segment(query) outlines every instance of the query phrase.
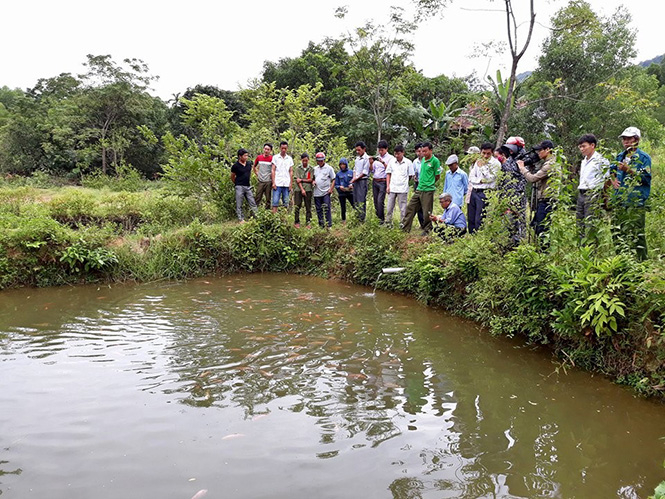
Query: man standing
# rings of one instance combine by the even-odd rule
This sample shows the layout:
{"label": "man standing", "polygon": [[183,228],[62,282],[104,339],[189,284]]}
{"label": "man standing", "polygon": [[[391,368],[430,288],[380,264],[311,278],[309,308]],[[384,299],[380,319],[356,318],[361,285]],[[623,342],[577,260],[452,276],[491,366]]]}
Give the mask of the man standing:
{"label": "man standing", "polygon": [[388,153],[388,142],[382,139],[378,144],[378,155],[374,158],[373,167],[373,182],[372,184],[375,213],[381,224],[385,224],[385,201],[387,186],[387,176],[386,169],[394,157]]}
{"label": "man standing", "polygon": [[620,136],[624,150],[616,157],[616,163],[610,166],[611,182],[614,191],[613,222],[615,245],[634,251],[640,261],[644,261],[648,256],[645,232],[645,223],[646,203],[650,194],[651,176],[651,157],[638,147],[641,136],[640,130],[635,127],[627,127]]}
{"label": "man standing", "polygon": [[576,217],[579,237],[582,242],[587,241],[593,243],[598,243],[597,222],[601,215],[603,192],[603,187],[609,171],[609,161],[596,151],[597,139],[593,134],[585,134],[578,141],[578,147],[583,157],[580,168],[580,179],[577,198]]}
{"label": "man standing", "polygon": [[556,159],[553,154],[554,145],[552,141],[548,140],[544,140],[538,145],[534,147],[541,161],[538,163],[541,167],[532,174],[521,159],[517,161],[520,171],[526,180],[531,183],[536,191],[536,206],[531,208],[535,212],[532,224],[537,238],[547,231],[549,224],[546,220],[552,210],[551,193],[548,189],[548,181]]}
{"label": "man standing", "polygon": [[334,189],[335,181],[335,173],[332,167],[325,162],[325,153],[319,152],[315,155],[317,165],[314,169],[314,192],[313,192],[319,226],[323,228],[324,224],[323,214],[325,210],[325,217],[328,229],[332,226],[331,201],[330,196]]}
{"label": "man standing", "polygon": [[417,189],[409,201],[402,226],[402,230],[406,232],[410,232],[414,216],[418,210],[422,209],[424,216],[424,222],[421,226],[424,235],[428,233],[432,230],[432,223],[430,216],[433,210],[433,204],[435,187],[435,183],[439,180],[441,172],[441,167],[440,162],[437,157],[433,155],[433,146],[429,141],[423,144],[423,156],[421,163],[420,177]]}
{"label": "man standing", "polygon": [[468,231],[472,234],[480,228],[485,214],[485,209],[487,202],[487,193],[496,188],[496,180],[502,164],[493,156],[494,146],[490,143],[483,143],[480,148],[480,158],[475,162],[470,171],[468,179],[471,188],[469,205],[468,206]]}
{"label": "man standing", "polygon": [[243,199],[246,199],[251,211],[256,214],[258,210],[250,185],[250,180],[252,169],[252,165],[248,161],[248,151],[242,147],[237,153],[238,161],[231,167],[231,179],[235,186],[236,211],[239,222],[244,223],[243,210],[242,212]]}
{"label": "man standing", "polygon": [[[421,160],[423,156],[422,149],[422,143],[417,143],[415,146],[415,151],[416,157],[413,162],[414,174],[414,192],[417,190],[420,172]],[[424,226],[424,219],[422,210],[417,211],[417,216],[421,227]]]}
{"label": "man standing", "polygon": [[288,209],[289,201],[289,193],[291,189],[292,181],[292,171],[294,164],[293,159],[287,154],[288,144],[285,140],[280,143],[280,154],[273,156],[272,161],[272,169],[271,173],[272,187],[272,212],[276,213],[280,204],[280,198],[284,207]]}
{"label": "man standing", "polygon": [[353,196],[355,208],[358,212],[359,221],[364,222],[366,217],[367,180],[369,175],[369,157],[366,151],[367,147],[363,141],[360,141],[355,144],[355,149],[357,156],[353,170],[354,174],[351,184],[353,185]]}
{"label": "man standing", "polygon": [[270,209],[272,194],[272,164],[273,146],[269,142],[263,145],[263,154],[257,156],[254,163],[254,172],[258,180],[256,195],[256,201],[257,205],[261,203],[262,199],[265,198],[265,208]]}
{"label": "man standing", "polygon": [[386,169],[387,175],[386,179],[387,186],[388,203],[387,214],[388,225],[392,226],[394,209],[396,200],[399,204],[400,214],[400,225],[404,222],[408,198],[409,180],[413,178],[415,173],[412,162],[404,156],[405,151],[403,145],[397,145],[394,150],[395,156]]}
{"label": "man standing", "polygon": [[502,198],[507,200],[509,206],[506,214],[510,231],[510,242],[511,246],[517,246],[524,238],[526,234],[526,199],[525,194],[526,180],[520,171],[515,158],[520,150],[520,145],[507,143],[501,146],[501,152],[506,159],[501,163],[501,171],[504,173],[501,179],[500,192]]}
{"label": "man standing", "polygon": [[449,167],[449,171],[447,171],[445,177],[443,193],[447,193],[451,194],[453,203],[460,207],[464,205],[464,200],[466,196],[468,188],[468,174],[459,168],[459,160],[457,155],[453,154],[448,157],[445,164]]}
{"label": "man standing", "polygon": [[300,211],[304,201],[306,212],[306,224],[309,229],[312,216],[312,208],[313,174],[313,169],[309,164],[309,157],[307,153],[301,154],[301,165],[295,169],[295,174],[296,188],[294,192],[294,219],[295,227],[300,228]]}
{"label": "man standing", "polygon": [[335,188],[337,189],[341,211],[341,220],[344,225],[346,222],[346,202],[349,201],[353,209],[354,205],[352,183],[354,172],[348,168],[348,160],[345,158],[341,158],[339,162],[339,168],[340,168],[335,177]]}

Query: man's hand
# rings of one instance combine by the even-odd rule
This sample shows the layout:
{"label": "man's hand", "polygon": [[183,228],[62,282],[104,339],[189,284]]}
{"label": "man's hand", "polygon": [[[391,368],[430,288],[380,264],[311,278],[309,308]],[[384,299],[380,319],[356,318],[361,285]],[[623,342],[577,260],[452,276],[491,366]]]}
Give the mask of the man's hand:
{"label": "man's hand", "polygon": [[624,162],[620,162],[618,166],[618,169],[622,171],[627,172],[629,171],[629,167],[628,163]]}
{"label": "man's hand", "polygon": [[301,192],[303,196],[306,196],[306,192],[303,187],[302,189],[301,187]]}
{"label": "man's hand", "polygon": [[612,179],[612,184],[613,188],[618,189],[619,189],[620,185],[620,181],[617,179]]}
{"label": "man's hand", "polygon": [[272,185],[272,190],[276,190],[277,188],[276,184],[274,182]]}

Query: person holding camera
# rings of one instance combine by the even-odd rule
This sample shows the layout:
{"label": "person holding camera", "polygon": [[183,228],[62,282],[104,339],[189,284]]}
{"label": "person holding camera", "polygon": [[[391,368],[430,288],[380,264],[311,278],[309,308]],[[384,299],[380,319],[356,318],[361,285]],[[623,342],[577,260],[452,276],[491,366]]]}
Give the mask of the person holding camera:
{"label": "person holding camera", "polygon": [[520,171],[528,183],[532,183],[535,193],[536,202],[532,209],[534,213],[532,223],[535,233],[538,238],[547,231],[549,224],[547,219],[552,210],[551,193],[548,189],[548,180],[556,159],[553,153],[554,145],[552,141],[548,140],[544,140],[533,148],[537,153],[540,161],[534,165],[534,171],[529,170],[524,160],[518,160],[517,163]]}
{"label": "person holding camera", "polygon": [[516,246],[525,237],[526,231],[526,202],[525,191],[526,181],[519,168],[517,161],[523,156],[524,150],[517,144],[507,143],[499,148],[506,159],[501,165],[501,179],[499,190],[501,197],[507,200],[509,205],[505,213],[509,221],[511,245]]}

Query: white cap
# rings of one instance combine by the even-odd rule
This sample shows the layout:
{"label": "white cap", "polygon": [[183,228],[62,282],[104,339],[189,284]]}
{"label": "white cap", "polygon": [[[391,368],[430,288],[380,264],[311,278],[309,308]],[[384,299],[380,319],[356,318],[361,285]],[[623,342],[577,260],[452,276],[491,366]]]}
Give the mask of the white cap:
{"label": "white cap", "polygon": [[454,154],[448,157],[446,161],[446,165],[450,165],[454,163],[459,163],[458,156]]}
{"label": "white cap", "polygon": [[622,133],[619,137],[619,138],[626,137],[634,137],[641,138],[641,131],[636,127],[627,127]]}
{"label": "white cap", "polygon": [[481,152],[479,148],[476,146],[471,146],[466,152],[466,154],[478,154]]}

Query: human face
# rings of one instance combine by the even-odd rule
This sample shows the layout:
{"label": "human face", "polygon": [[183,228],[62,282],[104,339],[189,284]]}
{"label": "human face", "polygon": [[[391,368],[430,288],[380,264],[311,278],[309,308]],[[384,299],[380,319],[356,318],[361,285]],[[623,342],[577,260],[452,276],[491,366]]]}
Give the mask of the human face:
{"label": "human face", "polygon": [[423,147],[422,149],[423,157],[428,160],[432,157],[433,153],[432,149],[431,149],[428,147]]}
{"label": "human face", "polygon": [[449,199],[440,199],[440,204],[441,206],[444,210],[448,208],[451,203],[451,200]]}
{"label": "human face", "polygon": [[288,146],[286,145],[280,145],[280,154],[283,156],[285,156],[287,152]]}
{"label": "human face", "polygon": [[628,150],[636,148],[638,143],[639,143],[639,139],[636,137],[621,137],[622,142],[624,149]]}
{"label": "human face", "polygon": [[249,155],[250,154],[246,153],[239,157],[239,162],[243,164],[247,162],[248,160]]}
{"label": "human face", "polygon": [[419,159],[423,157],[422,148],[418,148],[414,150],[417,158],[419,158]]}
{"label": "human face", "polygon": [[593,155],[595,151],[596,145],[588,142],[584,142],[580,144],[579,143],[578,148],[583,156],[588,159]]}
{"label": "human face", "polygon": [[309,158],[307,157],[305,157],[301,160],[303,167],[307,167],[309,162]]}
{"label": "human face", "polygon": [[455,172],[458,168],[458,163],[453,163],[449,165],[448,165],[451,172]]}
{"label": "human face", "polygon": [[537,151],[538,153],[539,158],[542,160],[546,159],[550,154],[551,153],[551,149],[547,148],[548,149],[541,149]]}
{"label": "human face", "polygon": [[267,156],[272,154],[272,148],[266,145],[263,149],[264,155]]}
{"label": "human face", "polygon": [[497,150],[495,151],[494,152],[494,157],[502,163],[504,162],[506,158],[505,157],[501,151]]}
{"label": "human face", "polygon": [[396,159],[401,162],[403,160],[404,156],[404,152],[402,151],[396,151],[395,154]]}
{"label": "human face", "polygon": [[363,156],[365,152],[365,149],[363,149],[359,146],[358,146],[356,147],[355,148],[356,154],[359,156]]}
{"label": "human face", "polygon": [[325,160],[321,159],[317,159],[316,162],[319,167],[323,167],[325,163]]}
{"label": "human face", "polygon": [[387,149],[385,148],[378,148],[379,155],[381,156],[385,156],[387,153]]}
{"label": "human face", "polygon": [[345,171],[347,169],[347,165],[344,163],[340,163],[339,166],[340,170]]}
{"label": "human face", "polygon": [[483,159],[487,161],[488,160],[492,157],[493,152],[492,149],[484,149],[481,151],[481,155]]}

